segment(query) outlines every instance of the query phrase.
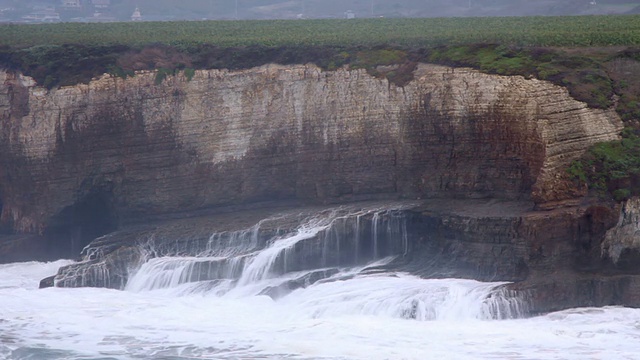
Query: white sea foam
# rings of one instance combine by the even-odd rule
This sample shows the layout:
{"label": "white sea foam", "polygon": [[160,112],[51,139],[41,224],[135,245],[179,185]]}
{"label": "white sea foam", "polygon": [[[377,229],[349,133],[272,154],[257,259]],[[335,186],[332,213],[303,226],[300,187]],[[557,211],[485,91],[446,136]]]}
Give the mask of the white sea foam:
{"label": "white sea foam", "polygon": [[[497,285],[457,279],[427,280],[404,274],[376,273],[359,268],[333,275],[331,281],[320,282],[276,300],[236,288],[222,296],[214,292],[177,291],[195,285],[186,283],[176,287],[134,292],[91,288],[72,289],[56,288],[37,290],[38,281],[69,261],[45,264],[27,263],[0,265],[0,358],[9,359],[351,359],[636,359],[640,349],[640,310],[615,307],[596,309],[574,309],[529,319],[487,320],[487,295]],[[275,284],[277,279],[271,278],[261,285]]]}
{"label": "white sea foam", "polygon": [[71,260],[57,260],[59,261],[45,263],[39,262],[12,263],[8,264],[0,264],[0,288],[37,289],[41,279],[55,274],[60,267],[73,263]]}

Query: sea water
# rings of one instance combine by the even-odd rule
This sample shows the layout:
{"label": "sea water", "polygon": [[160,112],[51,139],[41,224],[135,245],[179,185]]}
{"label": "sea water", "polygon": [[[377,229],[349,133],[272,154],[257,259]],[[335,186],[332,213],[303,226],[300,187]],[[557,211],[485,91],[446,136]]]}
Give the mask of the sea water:
{"label": "sea water", "polygon": [[503,308],[513,309],[511,314],[496,315],[496,291],[500,284],[457,279],[428,280],[403,273],[366,270],[367,266],[340,270],[331,281],[321,281],[278,298],[259,294],[258,289],[280,282],[291,274],[268,279],[247,280],[245,285],[228,286],[218,283],[208,287],[193,282],[151,287],[153,271],[138,270],[125,290],[94,288],[59,288],[37,289],[39,280],[56,272],[58,268],[72,261],[61,260],[53,263],[19,263],[0,265],[0,359],[581,359],[640,359],[640,310],[618,307],[572,309],[536,317],[518,318],[517,302]]}

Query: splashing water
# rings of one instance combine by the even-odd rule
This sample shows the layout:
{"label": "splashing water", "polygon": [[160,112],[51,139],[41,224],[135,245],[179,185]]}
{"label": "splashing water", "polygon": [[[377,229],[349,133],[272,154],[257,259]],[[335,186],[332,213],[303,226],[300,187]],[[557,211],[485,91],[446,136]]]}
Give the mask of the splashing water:
{"label": "splashing water", "polygon": [[308,217],[293,231],[281,232],[267,241],[264,247],[259,246],[259,225],[249,230],[232,234],[214,234],[204,250],[193,256],[165,256],[148,259],[128,282],[126,290],[135,292],[164,290],[174,296],[198,293],[207,293],[236,298],[259,295],[268,295],[290,305],[291,309],[302,306],[314,316],[329,315],[368,315],[421,320],[431,320],[453,318],[473,318],[482,319],[523,317],[526,313],[526,303],[518,297],[507,294],[499,288],[504,283],[482,283],[465,280],[425,280],[406,274],[385,270],[394,259],[407,253],[408,247],[405,219],[394,214],[392,210],[367,209],[349,210],[338,208]]}
{"label": "splashing water", "polygon": [[68,360],[111,359],[387,359],[635,359],[640,348],[637,339],[640,335],[640,310],[623,308],[575,309],[528,319],[486,320],[493,304],[485,297],[496,285],[456,279],[428,280],[409,275],[372,271],[389,260],[385,258],[374,265],[342,271],[329,281],[317,282],[305,288],[299,288],[275,301],[271,297],[241,294],[242,287],[236,287],[222,295],[209,291],[179,293],[195,283],[136,292],[94,288],[62,288],[36,289],[38,280],[65,262],[51,264],[31,263],[0,265],[0,359],[27,359]]}
{"label": "splashing water", "polygon": [[[240,286],[245,286],[289,273],[339,267],[360,266],[384,257],[402,255],[407,252],[408,244],[404,219],[392,210],[336,208],[307,217],[297,228],[288,232],[279,230],[263,244],[259,239],[260,223],[249,230],[233,233],[213,234],[202,251],[196,248],[187,256],[175,256],[187,252],[174,249],[168,250],[166,244],[161,252],[153,244],[145,243],[145,252],[148,259],[128,282],[126,289],[132,291],[143,291],[177,286],[186,283],[213,280],[233,280]],[[383,249],[378,249],[382,243],[386,244]]]}
{"label": "splashing water", "polygon": [[[138,267],[129,269],[125,291],[96,288],[55,288],[36,290],[38,280],[69,261],[48,264],[32,263],[0,265],[0,358],[13,359],[340,359],[545,359],[632,358],[640,348],[634,340],[640,335],[640,310],[618,308],[578,309],[527,319],[527,301],[503,288],[504,283],[488,283],[458,279],[426,279],[394,270],[394,262],[410,252],[405,220],[394,208],[337,208],[317,214],[300,215],[301,223],[292,229],[271,229],[264,235],[264,221],[243,231],[214,233],[205,241],[177,239],[173,242],[160,242],[152,236],[140,242]],[[93,273],[110,277],[97,261]]]}

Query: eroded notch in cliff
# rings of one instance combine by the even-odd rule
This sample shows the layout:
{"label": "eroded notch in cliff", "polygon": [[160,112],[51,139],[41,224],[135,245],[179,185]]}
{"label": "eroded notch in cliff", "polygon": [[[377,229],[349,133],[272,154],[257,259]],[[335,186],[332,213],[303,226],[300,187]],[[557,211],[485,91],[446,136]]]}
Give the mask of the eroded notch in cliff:
{"label": "eroded notch in cliff", "polygon": [[113,231],[117,228],[117,218],[113,209],[113,198],[111,192],[107,190],[97,190],[90,193],[74,204],[65,208],[52,218],[44,234],[47,239],[47,249],[49,254],[55,254],[59,257],[73,258],[78,256],[82,249],[94,239]]}

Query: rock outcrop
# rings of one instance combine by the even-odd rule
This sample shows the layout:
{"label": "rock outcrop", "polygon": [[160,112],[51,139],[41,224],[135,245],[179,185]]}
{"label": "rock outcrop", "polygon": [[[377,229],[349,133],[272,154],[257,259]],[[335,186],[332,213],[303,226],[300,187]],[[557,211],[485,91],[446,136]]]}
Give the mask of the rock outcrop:
{"label": "rock outcrop", "polygon": [[[85,261],[111,261],[112,268],[122,270],[109,286],[120,287],[126,280],[126,265],[142,259],[126,242],[142,227],[241,210],[384,199],[421,199],[409,216],[415,252],[404,257],[406,269],[431,276],[451,275],[491,280],[526,281],[529,290],[562,272],[569,283],[596,270],[615,268],[600,249],[623,257],[610,240],[603,242],[605,232],[615,224],[615,207],[585,198],[586,190],[573,183],[564,169],[594,143],[616,139],[623,125],[614,110],[595,110],[571,98],[565,88],[534,79],[488,75],[470,69],[418,64],[412,81],[402,88],[360,70],[323,71],[314,65],[268,65],[240,71],[200,70],[190,79],[181,74],[164,78],[151,71],[124,79],[106,75],[87,84],[46,90],[20,74],[0,71],[0,232],[0,250],[37,248],[49,257],[74,256],[92,239],[116,231],[101,256],[85,253]],[[442,254],[440,263],[424,263],[426,251]],[[543,303],[552,294],[540,292],[528,294]],[[16,234],[25,234],[31,243],[20,242]],[[13,260],[0,252],[0,261]],[[426,241],[423,234],[434,234]]]}
{"label": "rock outcrop", "polygon": [[639,264],[640,256],[640,198],[631,198],[622,205],[619,218],[616,226],[608,231],[601,247],[603,257],[609,259],[614,266],[618,267],[623,267],[630,271],[633,270],[640,271],[636,265]]}

